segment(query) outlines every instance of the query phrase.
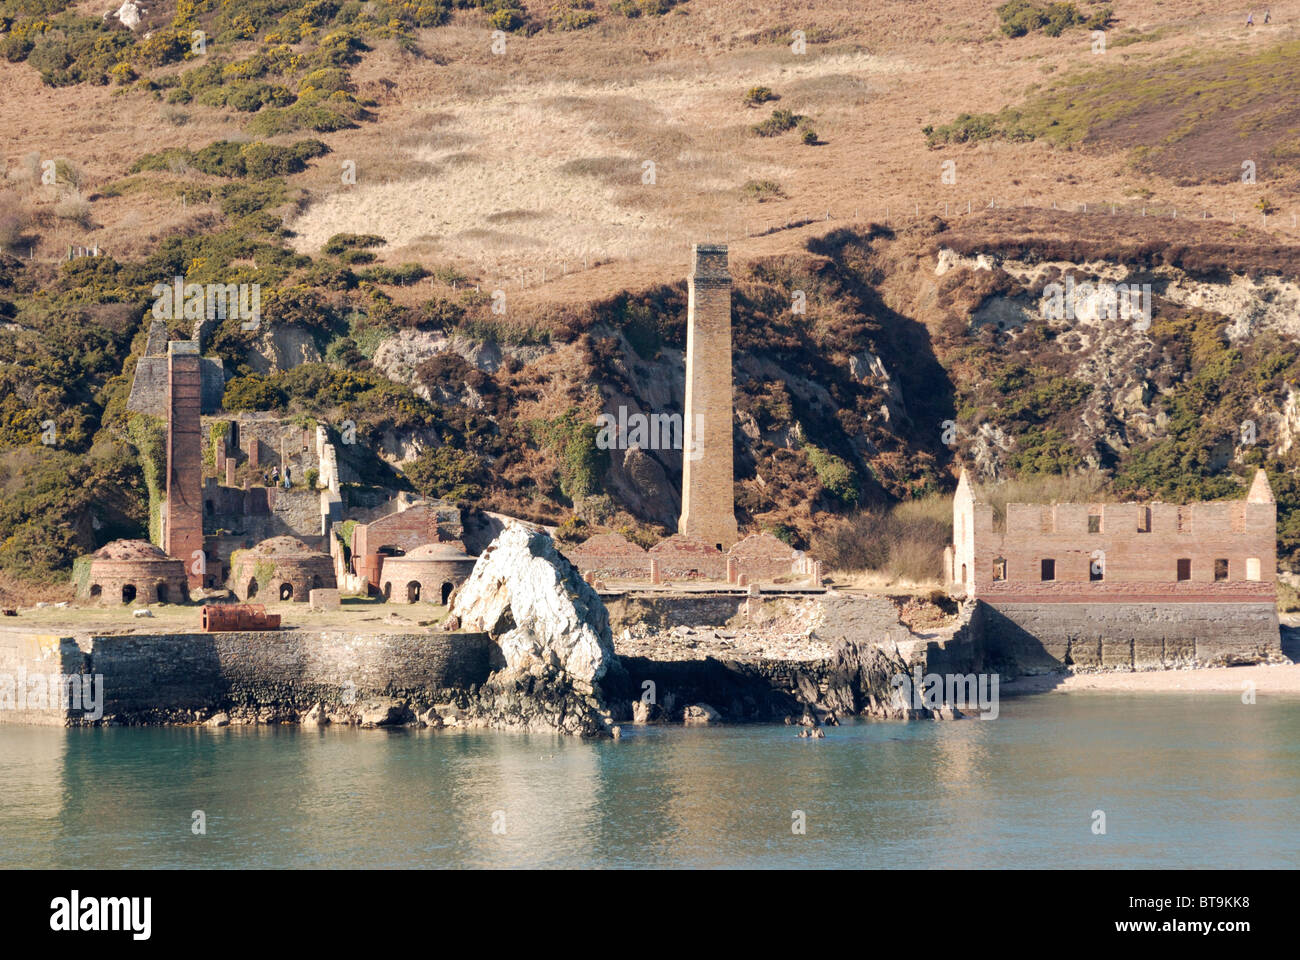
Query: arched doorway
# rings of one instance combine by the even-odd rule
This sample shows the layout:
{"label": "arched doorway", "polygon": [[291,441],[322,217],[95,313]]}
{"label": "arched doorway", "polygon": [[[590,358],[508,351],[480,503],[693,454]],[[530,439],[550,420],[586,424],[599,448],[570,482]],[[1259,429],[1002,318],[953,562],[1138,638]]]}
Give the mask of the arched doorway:
{"label": "arched doorway", "polygon": [[449,602],[449,598],[454,588],[452,582],[444,582],[441,587],[441,599],[442,605],[446,606]]}
{"label": "arched doorway", "polygon": [[258,584],[255,578],[252,578],[248,583],[246,594],[249,599],[250,599],[257,595],[258,589]]}
{"label": "arched doorway", "polygon": [[91,599],[96,600],[100,599],[102,596],[102,586],[99,584],[93,584],[90,589],[90,595]]}
{"label": "arched doorway", "polygon": [[279,592],[279,599],[282,601],[293,601],[293,586],[290,582],[285,582],[280,585]]}
{"label": "arched doorway", "polygon": [[323,587],[323,583],[322,578],[318,575],[314,575],[312,579],[311,585],[312,589],[319,589]]}
{"label": "arched doorway", "polygon": [[157,602],[162,603],[168,602],[168,589],[166,583],[159,581],[156,585],[156,596]]}
{"label": "arched doorway", "polygon": [[407,602],[412,603],[418,602],[420,598],[421,586],[418,581],[410,581],[406,586],[406,594]]}
{"label": "arched doorway", "polygon": [[392,583],[390,581],[384,583],[383,588],[383,596],[386,601],[391,599],[391,593]]}
{"label": "arched doorway", "polygon": [[134,584],[125,584],[122,588],[122,603],[127,604],[134,602],[136,598],[136,588]]}

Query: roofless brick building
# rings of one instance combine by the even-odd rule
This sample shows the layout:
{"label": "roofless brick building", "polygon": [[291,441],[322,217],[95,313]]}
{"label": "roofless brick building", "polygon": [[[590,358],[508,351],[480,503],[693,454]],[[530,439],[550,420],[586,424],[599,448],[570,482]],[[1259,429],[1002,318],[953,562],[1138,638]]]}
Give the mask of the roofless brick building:
{"label": "roofless brick building", "polygon": [[945,552],[946,574],[953,592],[984,606],[985,634],[995,655],[1000,651],[1022,663],[1045,657],[1044,665],[1172,665],[1190,660],[1259,659],[1280,648],[1276,595],[1276,505],[1264,471],[1258,470],[1245,500],[1182,505],[1161,503],[1007,504],[1004,517],[995,518],[992,505],[979,502],[964,470],[954,497],[953,542]]}

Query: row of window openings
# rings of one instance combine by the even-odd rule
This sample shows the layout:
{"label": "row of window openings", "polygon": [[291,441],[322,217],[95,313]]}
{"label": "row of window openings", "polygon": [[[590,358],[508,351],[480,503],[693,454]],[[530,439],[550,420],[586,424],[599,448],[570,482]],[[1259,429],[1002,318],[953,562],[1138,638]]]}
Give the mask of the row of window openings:
{"label": "row of window openings", "polygon": [[[1044,582],[1056,580],[1056,560],[1051,558],[1043,558],[1040,562],[1040,580]],[[1230,565],[1228,559],[1215,559],[1214,564],[1214,581],[1219,582],[1229,580]],[[1176,562],[1176,580],[1187,581],[1191,580],[1191,566],[1192,562],[1190,558],[1179,558]],[[1092,560],[1089,565],[1089,580],[1095,582],[1104,580],[1104,560]],[[994,582],[1007,580],[1007,560],[998,558],[993,561],[993,578]],[[1251,558],[1247,562],[1247,580],[1259,580],[1259,559]]]}
{"label": "row of window openings", "polygon": [[[1152,529],[1151,520],[1151,511],[1149,507],[1139,508],[1136,531],[1140,533],[1150,533]],[[1098,514],[1089,514],[1087,520],[1087,529],[1089,534],[1100,534],[1102,530],[1102,516]],[[1188,515],[1184,509],[1180,507],[1177,516],[1177,532],[1186,532],[1188,524]],[[1240,532],[1244,527],[1244,516],[1237,513],[1234,517],[1234,529]],[[1043,532],[1054,532],[1054,522],[1048,522],[1046,513]],[[964,534],[964,518],[959,518],[959,540]]]}

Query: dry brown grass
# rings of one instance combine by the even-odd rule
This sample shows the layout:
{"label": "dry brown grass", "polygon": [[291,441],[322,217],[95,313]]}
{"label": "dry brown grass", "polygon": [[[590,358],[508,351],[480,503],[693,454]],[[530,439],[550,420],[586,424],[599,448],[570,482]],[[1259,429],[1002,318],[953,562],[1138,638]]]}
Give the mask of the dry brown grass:
{"label": "dry brown grass", "polygon": [[[0,570],[0,607],[10,608],[29,607],[38,602],[49,602],[72,601],[74,589],[71,582],[57,583],[33,583],[21,580],[6,571]],[[12,621],[0,620],[0,626],[16,622]]]}
{"label": "dry brown grass", "polygon": [[1099,503],[1112,501],[1107,477],[1099,471],[1082,471],[1066,475],[1039,475],[976,486],[976,499],[993,507],[995,525],[1005,522],[1007,503],[1047,504],[1058,503]]}
{"label": "dry brown grass", "polygon": [[940,582],[942,575],[942,557],[945,546],[952,540],[952,497],[932,496],[922,499],[902,502],[893,506],[860,511],[815,537],[811,551],[833,570],[841,572],[852,585],[866,588],[869,584],[905,586],[909,589]]}
{"label": "dry brown grass", "polygon": [[[588,30],[509,38],[507,56],[492,56],[484,17],[477,11],[457,11],[450,25],[420,33],[418,54],[380,41],[353,73],[359,89],[377,99],[376,122],[325,136],[333,152],[293,179],[313,200],[293,222],[301,249],[313,252],[335,232],[379,232],[392,241],[381,255],[389,264],[428,254],[485,280],[548,279],[511,302],[522,307],[590,299],[680,276],[691,241],[729,238],[738,261],[790,251],[815,228],[746,237],[812,215],[880,220],[884,211],[962,209],[966,200],[1068,205],[1147,192],[1155,202],[1187,209],[1226,209],[1241,199],[1234,183],[1185,185],[1134,168],[1123,151],[1055,150],[1043,144],[988,143],[930,151],[920,125],[949,122],[960,111],[987,112],[1020,102],[1031,85],[1091,64],[1084,32],[1010,40],[999,35],[992,3],[961,0],[941,5],[830,0],[811,6],[718,0],[693,0],[666,17],[631,20],[608,15]],[[192,104],[180,111],[145,96],[101,87],[47,88],[28,65],[0,62],[0,88],[6,92],[0,135],[10,181],[29,157],[65,156],[81,169],[86,196],[119,178],[141,153],[170,146],[196,147],[240,136],[247,116]],[[1174,0],[1158,5],[1116,0],[1114,37],[1140,30],[1153,38],[1108,51],[1109,63],[1153,61],[1194,48],[1252,49],[1296,35],[1300,1],[1275,4],[1273,25],[1251,32],[1209,0]],[[175,211],[144,192],[92,200],[94,230],[58,220],[42,227],[36,254],[52,260],[70,243],[96,243],[110,252],[130,251],[177,228]],[[756,116],[740,102],[745,90],[762,84],[781,96],[780,106],[811,117],[824,145],[806,148],[794,134],[762,139],[747,132]],[[755,205],[742,190],[750,180],[778,181],[786,195]],[[789,33],[798,27],[812,40],[804,57],[789,51]],[[358,183],[345,189],[338,174],[342,160],[357,161]],[[939,164],[947,158],[957,162],[957,185],[939,184]],[[656,162],[656,184],[640,183],[645,160]],[[572,273],[584,260],[609,266]],[[1286,185],[1274,191],[1288,214]],[[391,95],[379,80],[395,81]]]}

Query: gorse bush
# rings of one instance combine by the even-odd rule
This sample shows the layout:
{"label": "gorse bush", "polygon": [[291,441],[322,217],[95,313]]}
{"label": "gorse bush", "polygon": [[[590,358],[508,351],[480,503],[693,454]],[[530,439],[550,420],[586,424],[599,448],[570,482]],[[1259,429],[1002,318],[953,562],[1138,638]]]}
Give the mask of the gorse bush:
{"label": "gorse bush", "polygon": [[243,144],[226,141],[218,141],[197,151],[173,148],[141,157],[129,169],[130,174],[145,171],[172,171],[178,162],[206,174],[228,178],[250,177],[260,179],[288,175],[305,170],[307,161],[329,153],[329,149],[322,141],[312,139],[299,141],[288,147],[256,142]]}
{"label": "gorse bush", "polygon": [[796,127],[801,118],[787,109],[779,108],[774,110],[769,118],[751,127],[752,131],[761,137],[773,137]]}
{"label": "gorse bush", "polygon": [[1072,2],[1054,2],[1039,6],[1027,0],[1010,0],[997,8],[1002,34],[1012,38],[1024,36],[1033,31],[1041,29],[1047,36],[1057,37],[1069,28],[1082,25],[1091,30],[1105,29],[1113,18],[1110,6],[1104,6],[1090,15],[1080,11]]}

